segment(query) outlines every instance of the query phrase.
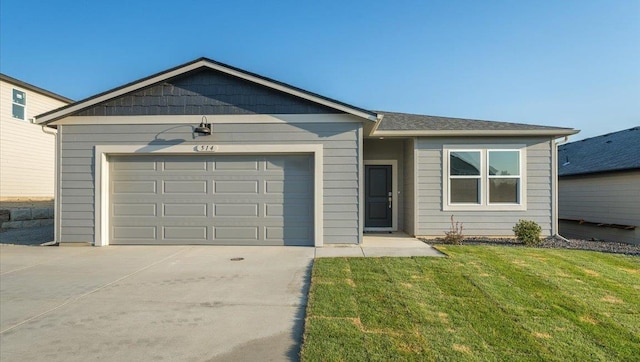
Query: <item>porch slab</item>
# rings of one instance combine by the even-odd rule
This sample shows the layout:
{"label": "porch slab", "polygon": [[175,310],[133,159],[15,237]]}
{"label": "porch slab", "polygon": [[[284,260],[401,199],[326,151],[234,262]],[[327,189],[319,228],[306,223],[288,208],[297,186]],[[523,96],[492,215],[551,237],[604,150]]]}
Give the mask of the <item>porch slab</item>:
{"label": "porch slab", "polygon": [[443,257],[444,255],[430,245],[425,243],[402,232],[394,232],[392,233],[369,233],[365,234],[361,245],[328,245],[321,248],[316,248],[315,258],[332,257],[401,257],[424,256]]}

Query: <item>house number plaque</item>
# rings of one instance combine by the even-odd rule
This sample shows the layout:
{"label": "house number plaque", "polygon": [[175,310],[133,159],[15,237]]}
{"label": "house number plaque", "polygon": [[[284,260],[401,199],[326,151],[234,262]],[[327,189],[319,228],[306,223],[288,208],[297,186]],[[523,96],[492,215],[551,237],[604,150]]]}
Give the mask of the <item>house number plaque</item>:
{"label": "house number plaque", "polygon": [[199,152],[215,152],[218,150],[218,146],[216,145],[212,145],[206,144],[208,145],[197,145],[196,147],[196,151]]}

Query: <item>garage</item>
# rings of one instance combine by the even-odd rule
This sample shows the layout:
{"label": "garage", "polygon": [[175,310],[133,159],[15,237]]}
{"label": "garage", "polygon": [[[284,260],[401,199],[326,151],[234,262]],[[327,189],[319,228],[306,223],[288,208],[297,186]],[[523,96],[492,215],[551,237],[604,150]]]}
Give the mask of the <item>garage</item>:
{"label": "garage", "polygon": [[109,155],[109,232],[111,244],[166,244],[261,245],[314,245],[314,229],[313,200],[314,170],[313,157],[307,154],[237,155],[190,155]]}

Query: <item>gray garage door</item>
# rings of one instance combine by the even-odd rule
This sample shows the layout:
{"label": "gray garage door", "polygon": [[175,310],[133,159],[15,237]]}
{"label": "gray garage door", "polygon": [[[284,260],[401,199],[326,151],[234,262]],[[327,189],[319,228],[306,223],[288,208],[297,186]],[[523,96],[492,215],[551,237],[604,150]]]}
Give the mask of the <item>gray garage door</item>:
{"label": "gray garage door", "polygon": [[232,156],[228,155],[214,156],[189,155],[163,156],[112,156],[110,162],[110,243],[115,244],[206,244],[229,245],[313,245],[313,161],[309,155]]}

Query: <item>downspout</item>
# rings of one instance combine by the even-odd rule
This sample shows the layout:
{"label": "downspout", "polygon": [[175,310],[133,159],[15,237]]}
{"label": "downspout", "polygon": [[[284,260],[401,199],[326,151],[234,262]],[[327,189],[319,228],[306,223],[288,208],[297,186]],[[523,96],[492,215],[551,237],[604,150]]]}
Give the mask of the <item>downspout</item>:
{"label": "downspout", "polygon": [[[41,125],[42,131],[46,134],[53,135],[55,139],[54,144],[55,144],[54,149],[54,208],[54,240],[41,245],[47,246],[58,245],[59,243],[59,238],[58,236],[60,219],[59,214],[60,209],[59,206],[59,192],[58,188],[59,182],[59,169],[58,154],[59,142],[58,133],[56,129],[50,128],[45,125]],[[34,121],[32,118],[32,123]]]}
{"label": "downspout", "polygon": [[558,238],[566,242],[570,241],[559,234],[558,211],[559,190],[558,173],[558,146],[567,142],[568,140],[568,136],[565,136],[563,140],[556,142],[552,139],[551,141],[553,145],[552,165],[553,185],[553,219],[552,232],[553,236]]}

